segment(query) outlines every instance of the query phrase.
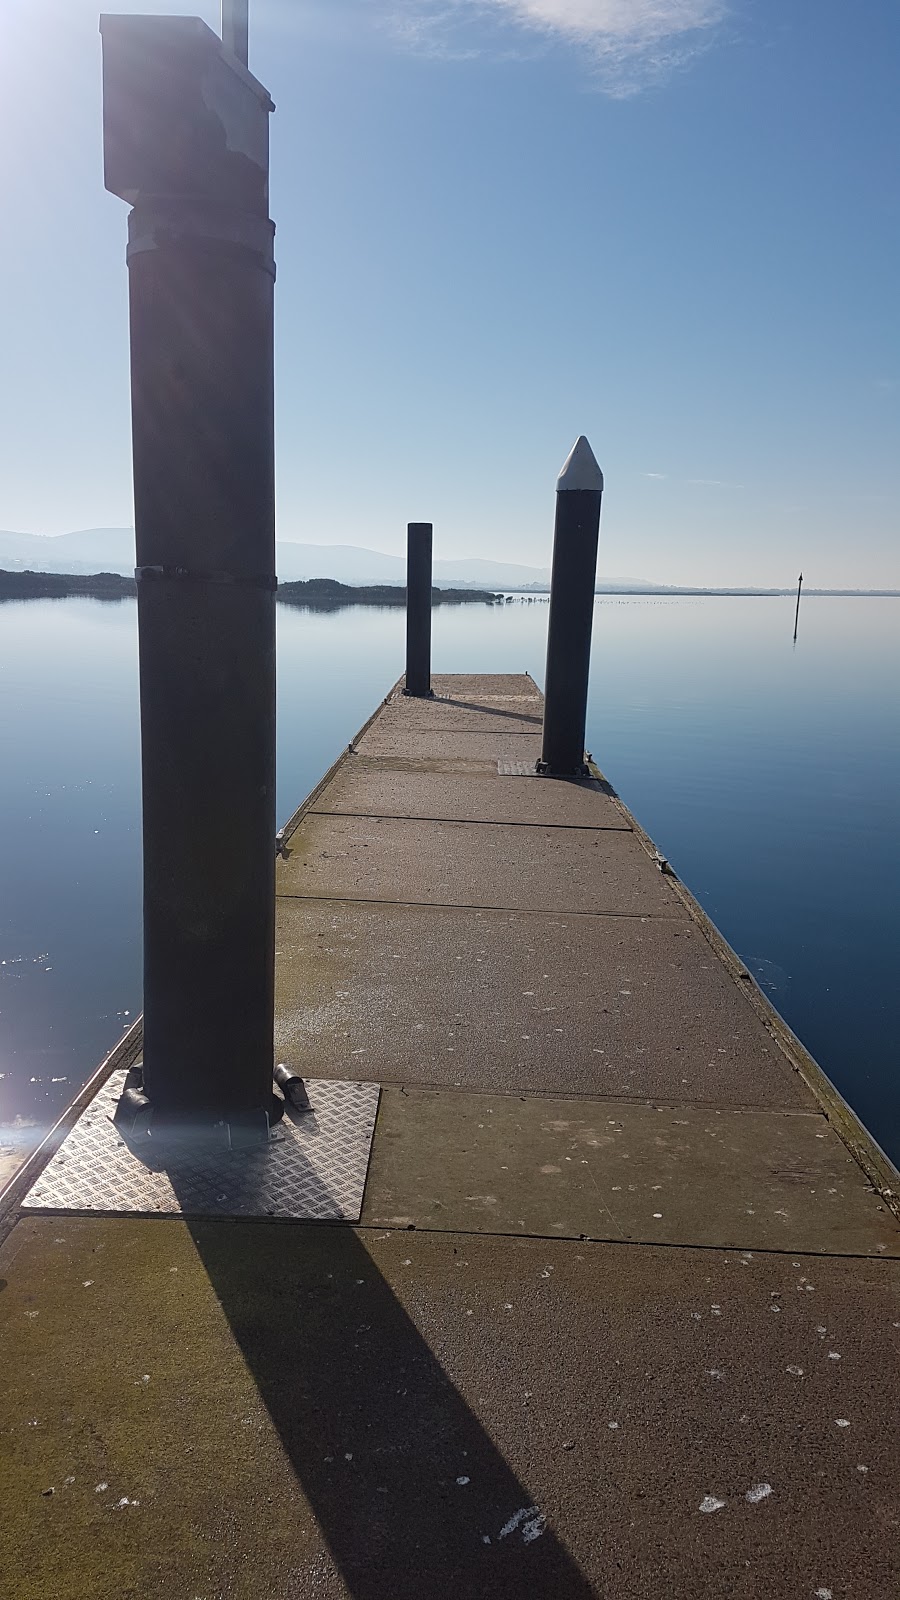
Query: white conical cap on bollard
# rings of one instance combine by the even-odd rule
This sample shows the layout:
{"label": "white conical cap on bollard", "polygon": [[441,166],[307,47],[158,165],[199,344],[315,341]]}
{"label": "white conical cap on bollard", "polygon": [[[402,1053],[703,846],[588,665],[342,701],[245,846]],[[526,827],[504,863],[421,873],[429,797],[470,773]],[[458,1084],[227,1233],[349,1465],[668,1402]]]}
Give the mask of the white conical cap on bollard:
{"label": "white conical cap on bollard", "polygon": [[562,468],[557,481],[557,491],[587,491],[602,492],[604,485],[603,474],[586,437],[580,436],[573,447]]}

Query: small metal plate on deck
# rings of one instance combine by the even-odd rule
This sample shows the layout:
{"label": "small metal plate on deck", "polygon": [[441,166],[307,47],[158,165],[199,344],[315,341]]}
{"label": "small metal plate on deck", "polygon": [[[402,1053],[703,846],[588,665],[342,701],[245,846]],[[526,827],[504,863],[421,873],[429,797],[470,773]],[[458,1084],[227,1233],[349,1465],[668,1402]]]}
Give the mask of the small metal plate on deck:
{"label": "small metal plate on deck", "polygon": [[114,1073],[83,1113],[22,1204],[29,1211],[134,1212],[156,1215],[276,1217],[315,1221],[359,1219],[380,1091],[377,1083],[306,1080],[312,1111],[279,1122],[268,1145],[243,1151],[150,1153],[143,1142],[138,1153],[124,1142],[112,1119],[127,1073]]}
{"label": "small metal plate on deck", "polygon": [[537,771],[535,760],[530,762],[502,759],[497,762],[498,776],[513,776],[534,777],[542,775]]}

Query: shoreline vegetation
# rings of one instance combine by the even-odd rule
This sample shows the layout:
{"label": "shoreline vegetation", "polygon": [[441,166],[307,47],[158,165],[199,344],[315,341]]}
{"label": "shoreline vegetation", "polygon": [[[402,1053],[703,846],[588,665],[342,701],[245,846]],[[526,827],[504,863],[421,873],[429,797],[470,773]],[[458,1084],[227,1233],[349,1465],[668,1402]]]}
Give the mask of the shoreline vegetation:
{"label": "shoreline vegetation", "polygon": [[[83,597],[112,602],[136,597],[137,587],[133,577],[107,572],[86,575],[0,569],[0,601]],[[331,578],[279,582],[276,597],[281,603],[316,611],[332,611],[356,605],[406,607],[406,587],[401,585],[347,585]],[[638,597],[786,597],[796,595],[795,588],[763,588],[598,585],[594,593],[608,597]],[[476,603],[494,605],[503,603],[503,593],[472,588],[436,588],[432,589],[433,605]],[[803,598],[816,596],[900,598],[900,589],[819,589],[810,587],[803,590]],[[527,599],[548,598],[549,589],[531,585],[518,590],[503,591]]]}
{"label": "shoreline vegetation", "polygon": [[[390,585],[351,586],[332,579],[313,579],[278,583],[277,599],[283,603],[304,608],[328,611],[354,605],[405,607],[407,598],[406,586]],[[432,605],[478,602],[492,605],[502,601],[499,593],[484,590],[432,587]]]}
{"label": "shoreline vegetation", "polygon": [[[119,574],[103,572],[91,575],[72,575],[27,571],[9,571],[0,569],[0,601],[82,597],[113,602],[135,597],[137,592],[136,579]],[[296,607],[320,611],[331,611],[355,605],[406,607],[406,586],[386,585],[350,586],[328,578],[279,583],[275,597],[281,602]],[[475,602],[493,605],[501,601],[499,593],[474,589],[432,588],[433,605]]]}

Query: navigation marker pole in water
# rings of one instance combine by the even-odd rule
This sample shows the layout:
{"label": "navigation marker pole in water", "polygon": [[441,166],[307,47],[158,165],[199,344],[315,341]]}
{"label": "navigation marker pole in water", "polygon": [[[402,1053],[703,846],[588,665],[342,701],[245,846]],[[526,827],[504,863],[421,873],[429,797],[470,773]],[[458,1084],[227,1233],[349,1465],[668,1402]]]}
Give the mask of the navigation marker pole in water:
{"label": "navigation marker pole in water", "polygon": [[584,774],[586,710],[603,475],[586,438],[581,435],[564,464],[558,480],[549,613],[542,751],[537,770],[550,775],[567,776]]}
{"label": "navigation marker pole in water", "polygon": [[797,637],[800,602],[803,577],[802,572],[799,577],[795,617],[795,624],[793,638],[796,643]]}
{"label": "navigation marker pole in water", "polygon": [[267,1141],[273,1103],[275,666],[273,387],[274,226],[268,216],[270,97],[219,37],[198,18],[122,15],[102,17],[105,184],[133,207],[128,220],[132,414],[141,706],[144,890],[144,1083],[121,1102],[121,1130],[167,1138],[184,1131],[232,1144]]}

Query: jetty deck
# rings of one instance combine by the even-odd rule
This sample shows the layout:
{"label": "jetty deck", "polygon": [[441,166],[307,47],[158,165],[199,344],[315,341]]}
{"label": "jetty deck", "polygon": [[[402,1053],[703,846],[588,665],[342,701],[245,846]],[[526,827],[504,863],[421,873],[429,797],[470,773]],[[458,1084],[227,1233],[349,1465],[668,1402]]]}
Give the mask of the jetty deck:
{"label": "jetty deck", "polygon": [[892,1600],[898,1595],[900,1246],[891,1168],[603,780],[563,781],[526,775],[538,752],[542,699],[527,676],[436,677],[433,701],[391,695],[287,828],[278,873],[277,1054],[316,1082],[381,1085],[358,1223],[125,1214],[35,1206],[20,1192],[0,1258],[0,1348],[4,1393],[0,1443],[0,1592],[25,1600],[145,1599],[410,1600],[481,1597]]}

